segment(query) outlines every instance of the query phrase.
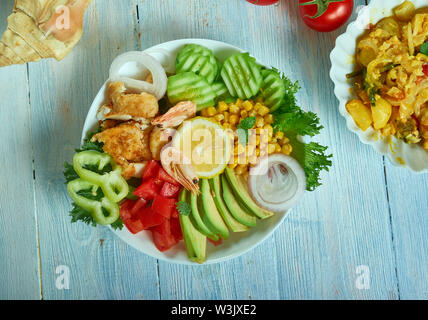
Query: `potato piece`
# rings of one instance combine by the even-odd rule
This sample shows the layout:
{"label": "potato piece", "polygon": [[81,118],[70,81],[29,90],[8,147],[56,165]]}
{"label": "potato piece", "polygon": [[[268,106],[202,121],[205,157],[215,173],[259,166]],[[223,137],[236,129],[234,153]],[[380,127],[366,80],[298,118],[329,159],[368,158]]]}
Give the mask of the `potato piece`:
{"label": "potato piece", "polygon": [[394,36],[394,35],[400,38],[400,27],[396,20],[395,19],[391,17],[389,17],[382,19],[375,27],[383,30]]}
{"label": "potato piece", "polygon": [[357,61],[362,65],[366,67],[367,67],[370,62],[375,59],[377,54],[373,48],[371,47],[363,47],[358,49],[357,57]]}
{"label": "potato piece", "polygon": [[411,20],[415,14],[416,10],[414,4],[410,1],[405,1],[400,5],[393,10],[393,11],[395,15],[400,21],[407,22]]}
{"label": "potato piece", "polygon": [[358,127],[364,131],[366,131],[371,125],[373,121],[372,120],[372,113],[369,107],[364,104],[359,100],[351,100],[346,104],[346,108],[354,120]]}
{"label": "potato piece", "polygon": [[372,107],[373,126],[377,130],[384,128],[388,122],[391,116],[392,112],[392,106],[389,102],[382,98],[378,95],[376,95],[375,100],[376,98],[376,102],[374,107]]}

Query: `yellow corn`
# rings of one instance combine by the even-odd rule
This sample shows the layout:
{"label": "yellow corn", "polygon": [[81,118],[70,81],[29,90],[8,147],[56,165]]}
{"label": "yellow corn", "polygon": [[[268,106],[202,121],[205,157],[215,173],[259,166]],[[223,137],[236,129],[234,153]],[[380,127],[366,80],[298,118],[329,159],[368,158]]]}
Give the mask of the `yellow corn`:
{"label": "yellow corn", "polygon": [[213,107],[209,107],[208,109],[207,107],[207,115],[210,117],[212,117],[217,114],[217,110]]}
{"label": "yellow corn", "polygon": [[229,109],[230,113],[235,114],[239,113],[240,109],[237,105],[233,104],[232,103],[229,107]]}
{"label": "yellow corn", "polygon": [[228,164],[229,168],[234,169],[236,168],[238,164],[236,160],[236,164],[235,162],[233,163]]}
{"label": "yellow corn", "polygon": [[230,121],[229,120],[229,116],[230,116],[229,112],[225,111],[223,113],[225,123],[226,122]]}
{"label": "yellow corn", "polygon": [[268,107],[262,105],[258,110],[259,111],[257,111],[259,115],[264,116],[268,114],[270,110]]}
{"label": "yellow corn", "polygon": [[247,170],[247,165],[240,165],[242,164],[238,165],[235,169],[235,173],[239,175],[240,175],[244,174]]}
{"label": "yellow corn", "polygon": [[214,118],[217,122],[221,123],[225,118],[223,114],[218,114],[214,116]]}
{"label": "yellow corn", "polygon": [[257,116],[256,119],[256,127],[260,128],[264,126],[264,121],[263,117],[259,116]]}
{"label": "yellow corn", "polygon": [[241,116],[241,118],[246,118],[248,116],[248,112],[245,110],[241,110],[240,114]]}
{"label": "yellow corn", "polygon": [[281,147],[278,143],[275,143],[275,152],[281,152],[282,148]]}
{"label": "yellow corn", "polygon": [[283,154],[288,155],[290,155],[292,151],[292,146],[290,144],[286,144],[284,145],[283,145],[281,150]]}
{"label": "yellow corn", "polygon": [[280,140],[284,137],[284,133],[280,131],[278,131],[276,132],[274,137],[278,140]]}
{"label": "yellow corn", "polygon": [[252,105],[251,101],[248,100],[244,102],[242,106],[247,112],[251,111],[253,108],[253,103]]}
{"label": "yellow corn", "polygon": [[273,127],[270,125],[266,125],[262,128],[268,131],[267,132],[269,138],[273,137]]}
{"label": "yellow corn", "polygon": [[223,128],[226,129],[231,129],[231,124],[226,122],[226,123],[223,124]]}
{"label": "yellow corn", "polygon": [[288,138],[284,136],[281,141],[281,144],[284,145],[288,144],[289,143],[289,139]]}
{"label": "yellow corn", "polygon": [[257,112],[253,109],[254,110],[249,111],[248,116],[251,117],[256,117],[257,116]]}
{"label": "yellow corn", "polygon": [[267,124],[272,124],[274,120],[274,118],[272,114],[268,114],[264,116],[264,122]]}
{"label": "yellow corn", "polygon": [[276,148],[275,144],[269,143],[268,146],[268,154],[270,154],[274,153]]}
{"label": "yellow corn", "polygon": [[237,108],[241,108],[243,101],[240,99],[239,98],[236,102],[236,105],[239,107]]}
{"label": "yellow corn", "polygon": [[256,144],[257,146],[260,145],[260,137],[258,134],[256,137]]}
{"label": "yellow corn", "polygon": [[233,115],[230,115],[229,119],[229,123],[232,125],[237,124],[239,120],[238,116],[235,114],[231,114]]}
{"label": "yellow corn", "polygon": [[201,111],[201,116],[206,117],[208,116],[207,109],[207,108],[203,109]]}
{"label": "yellow corn", "polygon": [[218,108],[218,112],[222,112],[227,111],[229,107],[228,106],[224,101],[220,101],[222,102],[219,102],[218,106],[217,110]]}
{"label": "yellow corn", "polygon": [[259,102],[257,102],[254,107],[254,109],[257,113],[259,111],[262,106],[263,108],[263,105]]}

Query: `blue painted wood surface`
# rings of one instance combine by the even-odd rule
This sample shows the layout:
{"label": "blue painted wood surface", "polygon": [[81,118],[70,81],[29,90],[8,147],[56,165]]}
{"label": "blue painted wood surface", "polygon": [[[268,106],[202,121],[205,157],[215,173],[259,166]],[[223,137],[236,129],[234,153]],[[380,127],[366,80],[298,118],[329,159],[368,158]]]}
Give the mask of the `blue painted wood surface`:
{"label": "blue painted wood surface", "polygon": [[[417,299],[428,299],[428,179],[427,175],[416,175],[391,165],[346,129],[345,120],[339,115],[329,75],[329,54],[336,38],[345,28],[328,34],[314,33],[300,21],[296,1],[281,0],[280,6],[257,7],[240,0],[155,0],[103,1],[95,0],[85,16],[85,33],[79,45],[61,62],[49,60],[31,64],[0,69],[1,126],[0,165],[0,298],[55,299]],[[324,185],[315,192],[308,193],[271,238],[240,258],[216,265],[193,267],[173,265],[150,258],[129,247],[104,228],[93,228],[80,224],[70,224],[68,214],[70,204],[63,184],[62,163],[71,159],[74,149],[79,143],[84,119],[94,96],[106,78],[111,61],[118,54],[129,50],[144,49],[159,43],[180,38],[209,38],[231,43],[247,50],[267,64],[277,67],[302,86],[297,98],[303,107],[318,113],[325,128],[317,140],[329,146],[334,156],[334,164],[329,174],[323,174]],[[71,272],[69,289],[57,289],[58,266],[67,266]],[[0,27],[6,27],[5,18],[13,8],[13,0],[0,3]],[[358,287],[359,272],[367,267],[370,272],[370,289]],[[355,6],[362,5],[364,1],[358,0]]]}

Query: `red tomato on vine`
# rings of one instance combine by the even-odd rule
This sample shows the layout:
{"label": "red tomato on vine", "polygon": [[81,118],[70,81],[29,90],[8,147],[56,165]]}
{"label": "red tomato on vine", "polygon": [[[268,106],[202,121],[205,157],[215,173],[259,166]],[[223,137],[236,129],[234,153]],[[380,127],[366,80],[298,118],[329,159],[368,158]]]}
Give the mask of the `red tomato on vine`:
{"label": "red tomato on vine", "polygon": [[335,30],[340,27],[349,19],[352,14],[354,3],[353,5],[353,0],[299,0],[300,13],[306,25],[315,30],[322,32],[329,32]]}

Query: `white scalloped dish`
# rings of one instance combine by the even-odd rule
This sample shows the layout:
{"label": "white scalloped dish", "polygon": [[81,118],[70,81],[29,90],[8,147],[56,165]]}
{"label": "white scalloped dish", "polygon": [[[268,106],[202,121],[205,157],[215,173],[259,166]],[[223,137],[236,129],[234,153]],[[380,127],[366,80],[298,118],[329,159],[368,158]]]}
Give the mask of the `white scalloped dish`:
{"label": "white scalloped dish", "polygon": [[[380,133],[371,127],[364,132],[355,124],[354,120],[345,108],[346,103],[355,97],[351,94],[352,82],[347,80],[346,75],[354,70],[354,60],[357,38],[364,33],[365,27],[370,23],[375,24],[384,17],[393,16],[392,9],[402,3],[402,0],[372,0],[369,5],[365,7],[360,11],[356,20],[349,25],[345,33],[337,38],[335,47],[331,53],[330,57],[332,65],[330,72],[330,76],[335,86],[334,92],[340,103],[339,107],[339,111],[346,120],[348,129],[357,134],[362,142],[370,145],[379,153],[388,157],[393,165],[407,168],[418,173],[424,173],[428,172],[428,152],[424,150],[422,146],[418,145],[411,145],[394,137],[382,137]],[[426,0],[412,0],[416,8],[426,7],[428,4]]]}

